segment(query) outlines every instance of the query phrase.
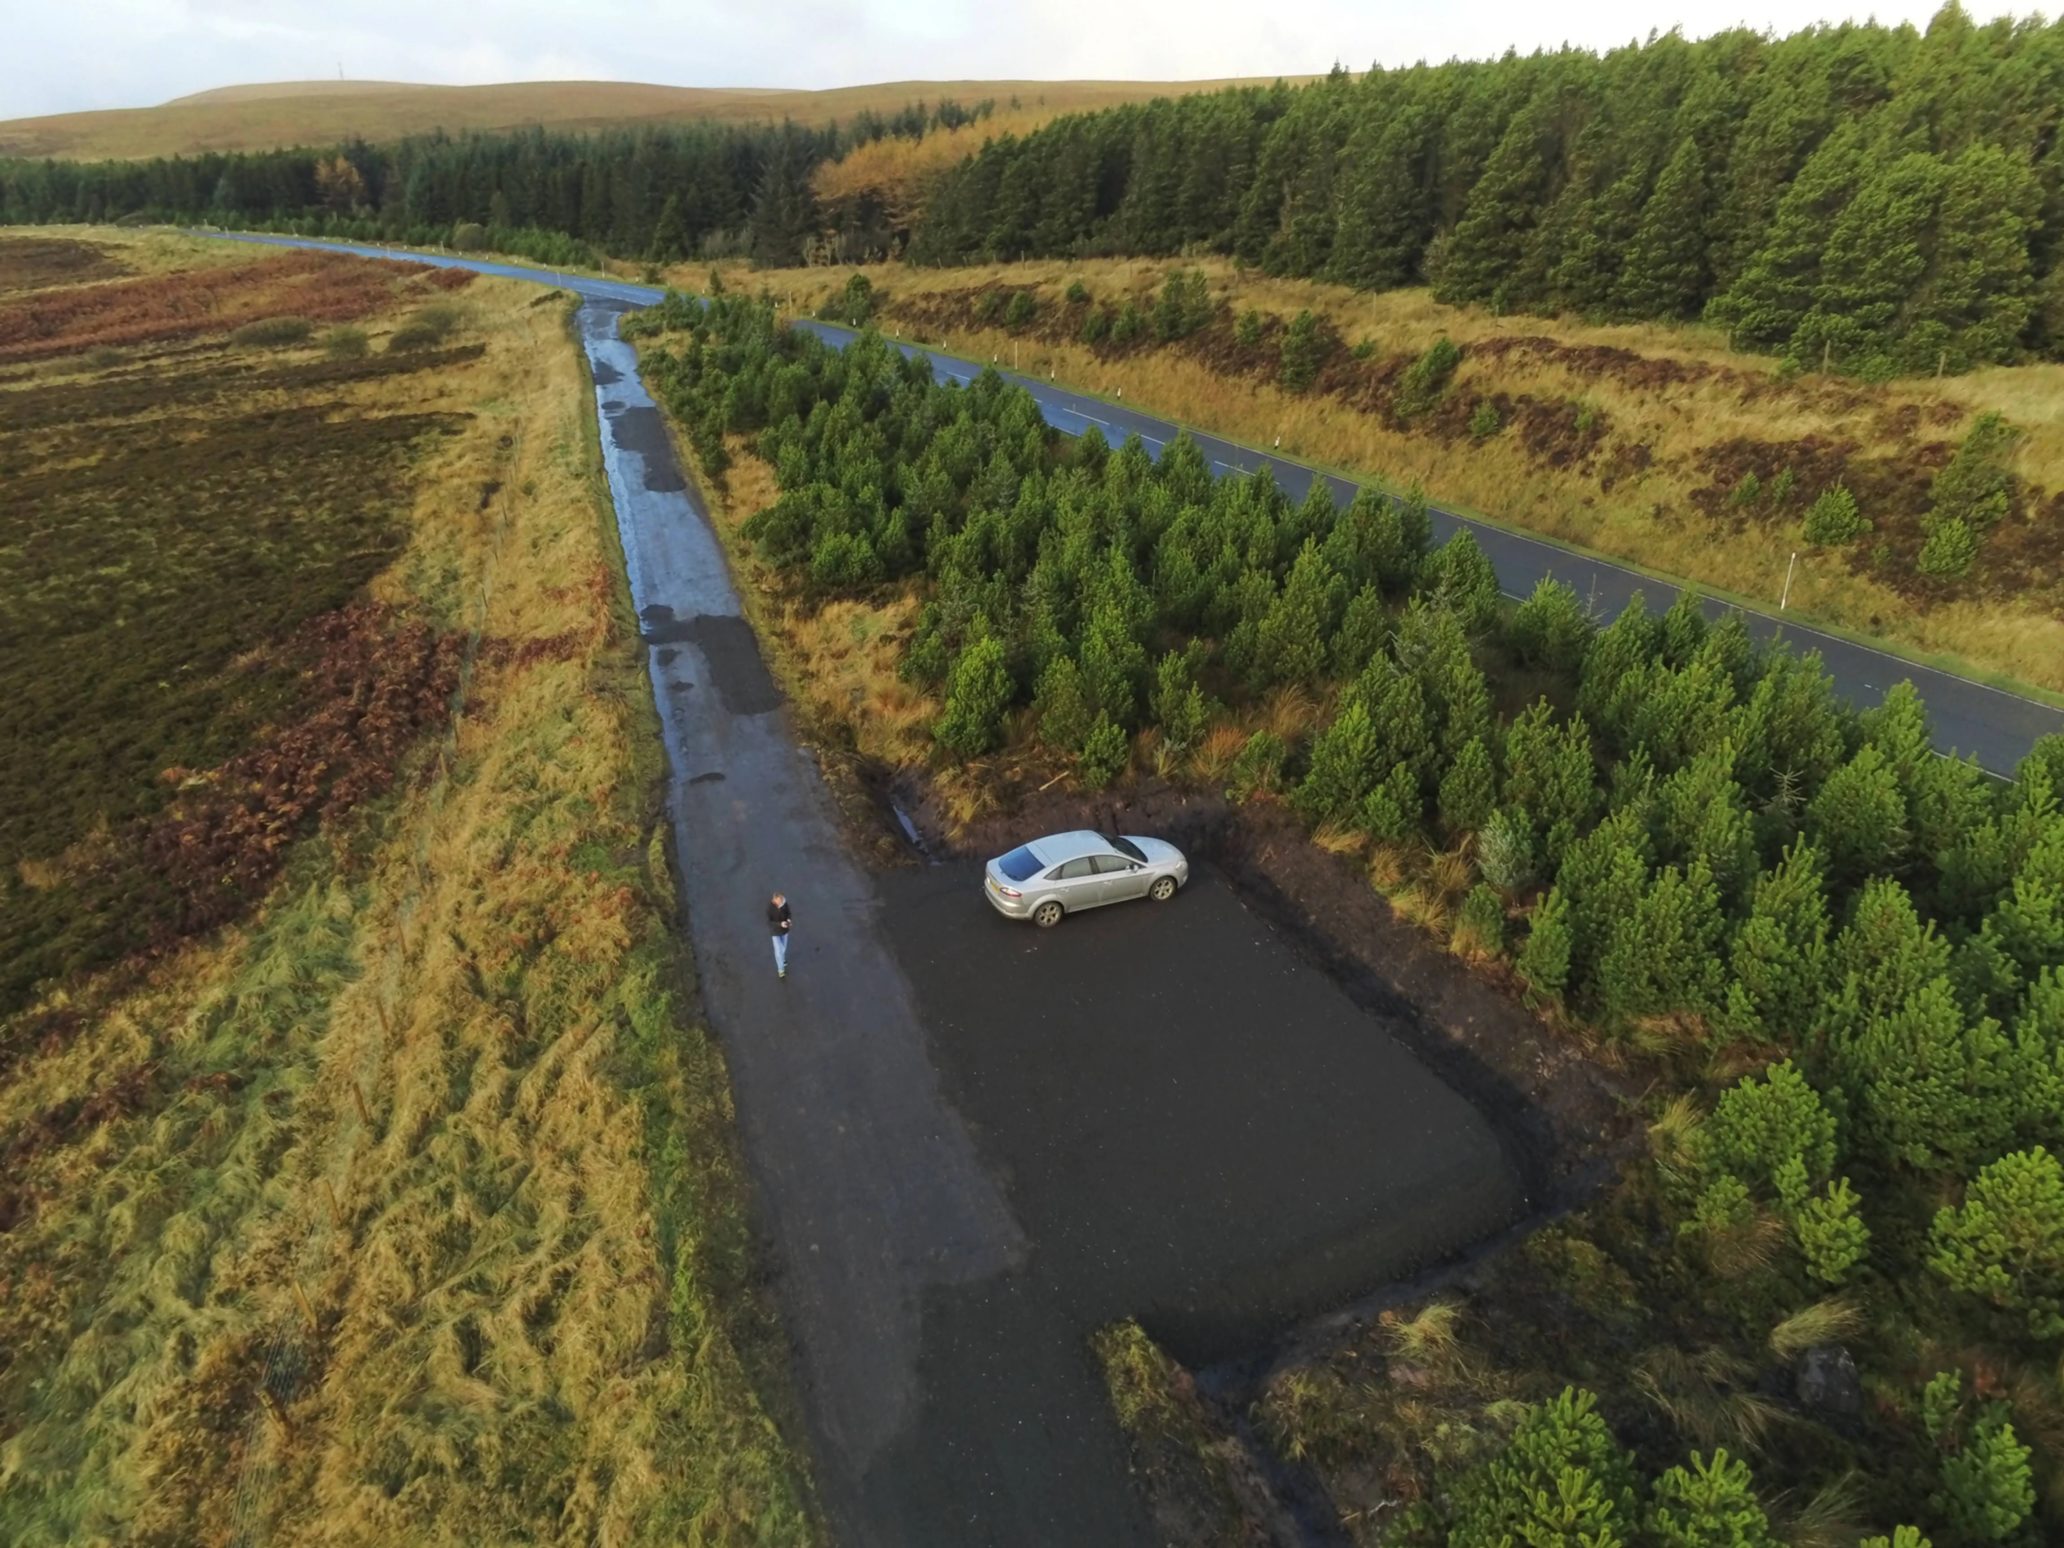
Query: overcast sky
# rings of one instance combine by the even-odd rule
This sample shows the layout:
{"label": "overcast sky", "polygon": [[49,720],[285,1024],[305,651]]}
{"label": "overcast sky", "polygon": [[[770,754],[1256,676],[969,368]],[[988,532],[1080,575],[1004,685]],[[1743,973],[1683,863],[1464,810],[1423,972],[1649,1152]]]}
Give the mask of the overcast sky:
{"label": "overcast sky", "polygon": [[[1897,0],[1851,8],[1839,0],[1598,0],[1576,7],[1525,0],[1126,0],[1099,6],[1072,0],[645,0],[8,0],[7,49],[0,53],[0,119],[94,108],[143,106],[221,85],[328,77],[466,84],[532,79],[617,79],[671,84],[818,87],[908,79],[1170,79],[1322,72],[1337,59],[1352,69],[1558,45],[1613,46],[1674,25],[1697,37],[1736,24],[1781,31],[1850,17],[1925,23],[1937,0]],[[2011,8],[1966,0],[1982,18]]]}

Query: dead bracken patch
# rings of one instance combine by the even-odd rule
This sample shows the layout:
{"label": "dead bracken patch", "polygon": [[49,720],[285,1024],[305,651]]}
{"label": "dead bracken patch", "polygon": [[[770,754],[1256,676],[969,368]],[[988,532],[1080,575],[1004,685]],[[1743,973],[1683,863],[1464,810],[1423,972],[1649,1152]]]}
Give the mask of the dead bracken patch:
{"label": "dead bracken patch", "polygon": [[[225,865],[209,892],[151,875],[141,836],[187,795],[161,777],[164,769],[222,770],[256,747],[292,757],[292,736],[335,700],[338,643],[313,622],[351,606],[402,546],[417,452],[425,437],[460,424],[453,414],[366,411],[355,390],[422,397],[415,372],[479,360],[481,345],[398,357],[280,362],[203,344],[159,343],[126,356],[118,370],[8,390],[0,414],[0,475],[6,480],[11,528],[5,606],[0,608],[0,695],[8,734],[0,737],[0,1017],[25,1006],[37,986],[114,963],[233,911],[249,898],[235,878],[261,875],[248,853]],[[278,262],[250,264],[261,294],[281,285]],[[374,287],[363,296],[387,296],[393,277],[367,263]],[[174,279],[235,277],[233,266]],[[243,773],[261,782],[284,775],[281,768]],[[277,835],[301,831],[298,810]]]}
{"label": "dead bracken patch", "polygon": [[[1474,415],[1486,403],[1496,412],[1500,427],[1513,426],[1530,461],[1537,468],[1586,472],[1593,470],[1612,428],[1609,416],[1595,406],[1523,392],[1495,391],[1482,395],[1454,389],[1429,407],[1408,415],[1399,408],[1398,391],[1414,355],[1376,350],[1358,354],[1336,336],[1329,340],[1311,392],[1382,420],[1386,425],[1455,446],[1474,439]],[[1163,349],[1198,362],[1219,375],[1272,384],[1279,377],[1286,324],[1276,316],[1264,316],[1246,340],[1230,307],[1221,304],[1206,325],[1174,341],[1163,341],[1151,328],[1154,294],[1145,291],[1123,300],[1059,304],[1047,297],[1032,321],[1018,331],[1024,339],[1050,345],[1080,342],[1085,319],[1100,305],[1110,318],[1128,301],[1147,321],[1134,336],[1118,341],[1107,332],[1089,346],[1098,360],[1120,361]],[[1534,356],[1593,374],[1606,370],[1629,375],[1644,360],[1665,369],[1650,384],[1661,384],[1674,372],[1689,380],[1715,375],[1717,368],[1652,358],[1602,346],[1564,348],[1547,339],[1496,338],[1464,346],[1464,355],[1496,362],[1512,356]],[[919,332],[944,333],[998,326],[1012,298],[1035,291],[991,282],[967,290],[925,293],[896,302],[895,316]]]}
{"label": "dead bracken patch", "polygon": [[45,359],[98,347],[124,347],[226,332],[264,318],[297,317],[324,324],[362,320],[392,301],[396,284],[421,270],[419,266],[374,264],[336,253],[295,252],[245,265],[132,278],[48,292],[0,303],[0,361]]}
{"label": "dead bracken patch", "polygon": [[333,820],[392,786],[404,755],[422,733],[447,715],[464,651],[464,640],[397,617],[375,604],[357,604],[311,621],[293,648],[313,654],[313,663],[303,674],[303,702],[312,705],[299,721],[204,775],[168,769],[164,778],[183,792],[141,835],[138,852],[158,883],[170,890],[175,904],[157,927],[159,945],[223,924],[257,900],[279,870],[288,847],[316,821]]}

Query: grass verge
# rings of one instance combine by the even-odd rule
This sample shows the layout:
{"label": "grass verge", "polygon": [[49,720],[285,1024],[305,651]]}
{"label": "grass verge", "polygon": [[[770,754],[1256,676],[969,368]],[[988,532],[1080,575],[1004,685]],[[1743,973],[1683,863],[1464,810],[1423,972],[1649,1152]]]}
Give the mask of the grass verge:
{"label": "grass verge", "polygon": [[481,355],[444,373],[445,409],[467,417],[424,461],[394,559],[368,583],[369,600],[458,630],[468,644],[450,712],[397,787],[291,847],[279,880],[245,921],[160,956],[140,976],[77,980],[49,993],[8,1031],[34,1031],[0,1098],[0,1538],[13,1543],[804,1543],[817,1537],[806,1478],[781,1426],[780,1345],[756,1278],[724,1064],[695,1014],[659,807],[661,748],[598,469],[589,394],[561,312],[514,284],[468,293]]}

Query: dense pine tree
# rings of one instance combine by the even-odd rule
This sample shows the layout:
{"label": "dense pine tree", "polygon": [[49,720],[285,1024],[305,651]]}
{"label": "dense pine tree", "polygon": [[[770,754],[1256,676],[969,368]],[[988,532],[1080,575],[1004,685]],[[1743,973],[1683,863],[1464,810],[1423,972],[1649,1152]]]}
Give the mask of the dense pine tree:
{"label": "dense pine tree", "polygon": [[1818,854],[1801,839],[1788,849],[1779,865],[1757,879],[1749,914],[1734,931],[1729,951],[1731,978],[1727,988],[1726,1021],[1733,1030],[1787,1046],[1807,1044],[1829,987],[1829,924]]}
{"label": "dense pine tree", "polygon": [[1650,1537],[1659,1548],[1778,1548],[1779,1541],[1756,1494],[1748,1466],[1719,1449],[1708,1459],[1694,1453],[1688,1466],[1671,1467],[1656,1480],[1647,1518]]}
{"label": "dense pine tree", "polygon": [[1704,156],[1697,142],[1688,136],[1679,143],[1642,212],[1641,223],[1628,252],[1613,298],[1618,310],[1630,316],[1674,319],[1694,315],[1708,290],[1705,229],[1706,184]]}
{"label": "dense pine tree", "polygon": [[1510,289],[1522,263],[1552,179],[1551,162],[1557,151],[1547,103],[1529,102],[1521,111],[1504,134],[1470,197],[1468,211],[1445,246],[1434,282],[1435,298],[1450,302],[1481,301],[1503,311],[1517,299]]}
{"label": "dense pine tree", "polygon": [[1587,1544],[1594,1548],[1617,1548],[1634,1543],[1639,1526],[1633,1463],[1596,1410],[1596,1399],[1588,1392],[1567,1387],[1558,1398],[1529,1410],[1500,1456],[1465,1475],[1456,1485],[1447,1540],[1457,1548],[1493,1548],[1514,1542]]}
{"label": "dense pine tree", "polygon": [[1708,309],[1709,317],[1727,327],[1739,348],[1786,349],[1814,306],[1819,293],[1823,255],[1827,252],[1837,223],[1855,194],[1867,168],[1865,134],[1854,120],[1844,125],[1810,157],[1777,205],[1768,234],[1729,290],[1714,298]]}
{"label": "dense pine tree", "polygon": [[2028,1151],[2012,1153],[1984,1168],[1973,1181],[1961,1206],[1943,1209],[1936,1215],[1932,1229],[1930,1265],[1950,1284],[2025,1320],[2030,1332],[2042,1339],[2064,1334],[2064,1167],[2042,1146]]}

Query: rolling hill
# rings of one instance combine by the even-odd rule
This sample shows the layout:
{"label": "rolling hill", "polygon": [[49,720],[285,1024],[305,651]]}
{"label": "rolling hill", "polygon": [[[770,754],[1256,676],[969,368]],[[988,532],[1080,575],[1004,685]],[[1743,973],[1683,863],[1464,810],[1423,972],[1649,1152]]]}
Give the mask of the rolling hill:
{"label": "rolling hill", "polygon": [[811,91],[770,88],[713,88],[598,81],[526,82],[476,86],[441,86],[372,81],[310,81],[224,87],[145,108],[94,111],[0,121],[0,155],[67,159],[128,158],[336,143],[354,137],[381,142],[432,130],[502,130],[533,125],[575,130],[702,119],[822,123],[870,110],[889,113],[915,101],[994,99],[1002,111],[1013,101],[1041,117],[1236,84],[1228,81],[1146,82],[1088,81],[903,81]]}

